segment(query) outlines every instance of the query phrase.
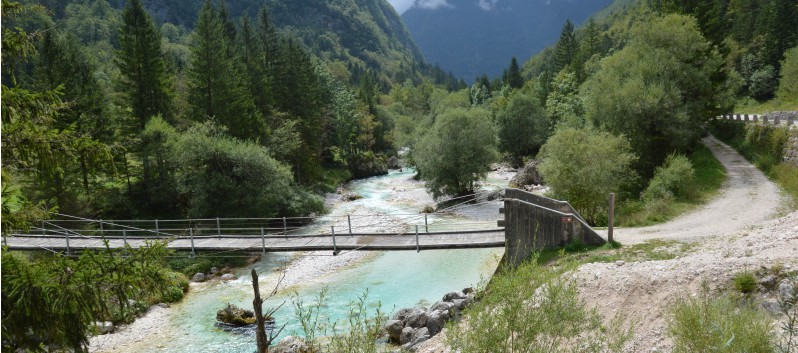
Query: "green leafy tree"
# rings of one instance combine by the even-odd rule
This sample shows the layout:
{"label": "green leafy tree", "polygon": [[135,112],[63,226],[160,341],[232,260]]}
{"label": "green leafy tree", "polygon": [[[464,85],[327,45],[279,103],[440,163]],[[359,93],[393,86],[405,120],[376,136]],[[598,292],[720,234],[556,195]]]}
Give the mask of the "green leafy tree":
{"label": "green leafy tree", "polygon": [[798,100],[798,74],[798,47],[794,47],[786,52],[784,60],[781,67],[781,78],[777,92],[777,96],[783,101]]}
{"label": "green leafy tree", "polygon": [[798,7],[794,0],[770,0],[765,10],[765,14],[762,18],[765,39],[764,54],[765,63],[773,66],[776,70],[780,69],[781,62],[786,51],[798,44],[798,16]]}
{"label": "green leafy tree", "polygon": [[496,121],[498,126],[499,150],[510,155],[514,164],[520,166],[523,162],[523,157],[535,154],[548,136],[549,130],[549,120],[546,112],[535,98],[524,93],[518,92],[511,97],[506,107],[497,114]]}
{"label": "green leafy tree", "polygon": [[497,143],[495,129],[491,121],[489,111],[479,108],[466,109],[458,108],[448,111],[438,116],[431,130],[417,143],[414,158],[417,165],[421,171],[421,176],[427,183],[427,187],[436,198],[445,195],[463,195],[471,193],[475,190],[477,181],[485,177],[491,164],[498,158],[496,147]]}
{"label": "green leafy tree", "polygon": [[167,118],[171,117],[170,112],[170,102],[169,81],[161,45],[161,36],[151,17],[144,8],[140,0],[129,0],[122,14],[122,23],[119,36],[119,49],[117,53],[115,62],[119,68],[121,76],[121,90],[126,98],[126,103],[131,109],[137,123],[135,133],[143,130],[148,120],[155,115],[160,115]]}
{"label": "green leafy tree", "polygon": [[586,119],[596,126],[616,134],[624,134],[641,157],[637,169],[643,176],[650,176],[655,166],[660,164],[668,154],[674,151],[684,151],[698,140],[703,131],[702,124],[713,117],[731,109],[731,89],[725,73],[720,55],[702,36],[693,18],[681,15],[667,15],[663,17],[657,17],[635,27],[630,42],[625,48],[602,60],[600,70],[586,81],[582,88],[585,95]]}
{"label": "green leafy tree", "polygon": [[621,192],[637,178],[631,166],[637,159],[628,140],[610,133],[596,130],[586,129],[563,128],[556,131],[541,149],[539,170],[556,197],[570,202],[589,223],[596,225],[606,216],[607,204],[607,195],[611,192]]}
{"label": "green leafy tree", "polygon": [[548,112],[551,122],[550,127],[553,129],[560,126],[565,126],[579,128],[584,126],[584,110],[582,98],[579,94],[579,87],[577,81],[576,73],[565,71],[560,71],[551,83],[551,87],[546,104],[546,111]]}

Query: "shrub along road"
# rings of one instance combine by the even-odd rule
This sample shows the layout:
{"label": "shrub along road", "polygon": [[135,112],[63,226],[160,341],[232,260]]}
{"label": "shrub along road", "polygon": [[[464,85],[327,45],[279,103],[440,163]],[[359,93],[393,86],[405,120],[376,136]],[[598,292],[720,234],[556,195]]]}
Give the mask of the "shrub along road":
{"label": "shrub along road", "polygon": [[[663,224],[636,228],[615,228],[614,239],[625,245],[637,244],[654,239],[695,241],[703,238],[729,234],[752,227],[787,211],[787,200],[783,191],[760,171],[732,148],[710,135],[702,141],[727,170],[727,177],[717,197],[695,210]],[[600,233],[606,238],[606,230]]]}

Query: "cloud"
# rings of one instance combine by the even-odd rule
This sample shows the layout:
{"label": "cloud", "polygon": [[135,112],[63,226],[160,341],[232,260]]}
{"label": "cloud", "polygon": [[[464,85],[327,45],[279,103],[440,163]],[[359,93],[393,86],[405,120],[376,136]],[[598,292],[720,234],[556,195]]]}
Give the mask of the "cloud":
{"label": "cloud", "polygon": [[415,4],[415,0],[389,0],[389,3],[393,6],[397,13],[401,15],[402,14],[407,10],[411,8]]}
{"label": "cloud", "polygon": [[422,9],[434,10],[443,7],[449,8],[453,8],[454,6],[448,3],[448,0],[416,0],[415,6]]}
{"label": "cloud", "polygon": [[486,11],[489,11],[495,8],[495,7],[498,2],[498,0],[479,0],[478,3],[479,7]]}

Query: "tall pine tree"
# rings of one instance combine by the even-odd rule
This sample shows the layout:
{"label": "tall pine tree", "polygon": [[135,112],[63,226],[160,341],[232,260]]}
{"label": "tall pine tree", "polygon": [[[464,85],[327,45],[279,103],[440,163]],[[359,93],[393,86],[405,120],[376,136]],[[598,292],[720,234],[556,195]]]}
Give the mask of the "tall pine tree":
{"label": "tall pine tree", "polygon": [[555,47],[555,66],[553,72],[556,73],[569,66],[573,63],[575,57],[577,52],[577,42],[575,37],[574,26],[570,20],[567,20],[562,29],[560,38]]}
{"label": "tall pine tree", "polygon": [[514,89],[518,89],[522,87],[524,82],[516,57],[512,57],[511,63],[508,69],[504,73],[503,78],[504,84]]}
{"label": "tall pine tree", "polygon": [[120,31],[120,49],[117,53],[116,62],[123,79],[121,80],[122,90],[137,121],[137,133],[143,130],[147,122],[151,117],[159,114],[164,117],[170,117],[170,104],[169,81],[161,48],[161,36],[151,17],[144,8],[140,0],[129,0],[123,12],[123,21]]}

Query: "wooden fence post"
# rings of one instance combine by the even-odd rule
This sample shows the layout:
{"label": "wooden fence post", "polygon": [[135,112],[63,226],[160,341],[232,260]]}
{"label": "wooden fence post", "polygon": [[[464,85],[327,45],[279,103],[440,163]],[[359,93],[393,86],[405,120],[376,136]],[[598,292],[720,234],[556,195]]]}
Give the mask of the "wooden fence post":
{"label": "wooden fence post", "polygon": [[265,236],[264,229],[262,226],[260,230],[261,231],[262,245],[262,255],[266,256],[265,255],[266,253],[265,240]]}
{"label": "wooden fence post", "polygon": [[331,233],[333,244],[333,254],[336,255],[338,254],[337,247],[336,243],[335,236],[334,226],[331,226]]}
{"label": "wooden fence post", "polygon": [[415,225],[415,234],[417,249],[417,253],[420,252],[419,235],[418,229],[418,225]]}
{"label": "wooden fence post", "polygon": [[194,258],[195,256],[194,240],[193,235],[193,227],[190,227],[189,229],[190,233],[191,251],[191,256],[189,257]]}
{"label": "wooden fence post", "polygon": [[613,238],[614,216],[614,212],[616,197],[616,193],[609,193],[609,199],[608,222],[608,242],[611,243],[614,241]]}
{"label": "wooden fence post", "polygon": [[348,224],[349,230],[349,234],[352,235],[352,229],[351,220],[351,216],[349,215],[347,215]]}

